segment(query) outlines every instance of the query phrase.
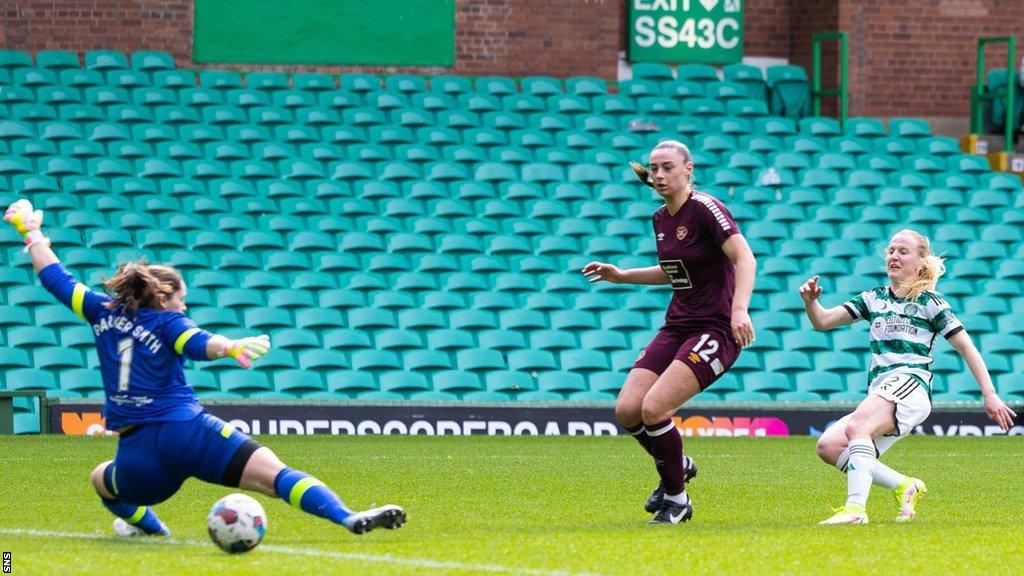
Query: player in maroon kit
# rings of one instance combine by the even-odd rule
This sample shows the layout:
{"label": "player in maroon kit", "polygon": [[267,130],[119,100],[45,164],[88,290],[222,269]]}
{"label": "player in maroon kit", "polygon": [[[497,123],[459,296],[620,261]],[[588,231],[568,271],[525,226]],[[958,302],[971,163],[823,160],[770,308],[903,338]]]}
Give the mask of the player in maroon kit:
{"label": "player in maroon kit", "polygon": [[662,141],[651,150],[649,168],[633,163],[639,179],[656,191],[666,203],[652,215],[659,265],[623,270],[609,263],[591,262],[581,270],[591,281],[639,284],[672,284],[673,292],[663,326],[637,359],[620,392],[615,408],[617,419],[653,457],[661,481],[648,500],[644,509],[655,514],[651,524],[675,524],[691,519],[693,509],[684,484],[697,473],[696,465],[682,450],[682,439],[672,419],[680,407],[726,372],[738,358],[739,350],[754,341],[754,330],[748,312],[757,262],[727,208],[716,199],[692,188],[693,163],[689,149],[678,141]]}

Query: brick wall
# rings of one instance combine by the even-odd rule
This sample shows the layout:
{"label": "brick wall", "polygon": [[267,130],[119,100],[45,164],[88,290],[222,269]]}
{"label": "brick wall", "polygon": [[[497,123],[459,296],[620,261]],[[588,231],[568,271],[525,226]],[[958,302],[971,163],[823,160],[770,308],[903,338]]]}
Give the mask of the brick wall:
{"label": "brick wall", "polygon": [[[850,110],[852,115],[914,115],[966,117],[969,107],[968,89],[973,79],[976,37],[983,35],[1010,35],[1024,29],[1024,15],[1020,0],[747,0],[746,47],[747,55],[783,57],[810,68],[811,35],[816,31],[842,29],[850,33]],[[456,62],[454,68],[358,68],[374,72],[450,73],[472,75],[591,75],[612,79],[616,76],[618,54],[626,46],[626,0],[456,0]],[[193,0],[6,0],[0,8],[0,42],[4,47],[34,52],[46,49],[84,51],[97,49],[169,51],[180,66],[191,67]],[[834,75],[835,53],[825,52],[826,71]],[[989,57],[990,66],[1006,58],[993,49]],[[334,73],[358,69],[346,66],[317,69]]]}
{"label": "brick wall", "polygon": [[[851,111],[860,114],[888,117],[907,115],[937,117],[965,117],[969,115],[969,90],[974,81],[977,38],[981,36],[1018,35],[1024,28],[1024,12],[1020,0],[842,0],[839,11],[839,21],[843,29],[850,33],[850,57]],[[1005,66],[1006,51],[990,48],[987,52],[987,67]]]}
{"label": "brick wall", "polygon": [[110,49],[128,52],[140,50],[158,50],[173,53],[179,60],[179,64],[187,64],[190,59],[192,34],[193,2],[188,0],[5,0],[0,3],[0,35],[6,48],[26,50],[32,52],[49,49],[71,50],[81,52],[97,49]]}
{"label": "brick wall", "polygon": [[[791,63],[802,66],[807,69],[809,78],[812,72],[812,40],[815,33],[826,31],[838,30],[839,6],[837,0],[790,0],[789,23],[790,35],[789,54]],[[838,58],[834,43],[823,44],[822,58],[823,80],[823,87],[833,87],[838,85]],[[832,98],[824,100],[822,114],[834,115],[838,109],[836,99]]]}
{"label": "brick wall", "polygon": [[[456,0],[456,63],[454,68],[284,67],[244,67],[250,69],[318,70],[335,73],[348,71],[442,73],[474,75],[501,74],[513,76],[544,74],[562,77],[585,75],[615,78],[625,5],[619,0],[574,0],[570,2],[552,2],[548,0]],[[110,49],[128,52],[140,50],[159,50],[171,53],[180,67],[191,67],[193,4],[192,0],[6,0],[0,13],[0,37],[5,47],[33,52],[48,49],[61,49],[82,52],[99,49]],[[218,68],[234,68],[230,66],[210,66]]]}
{"label": "brick wall", "polygon": [[791,5],[795,0],[746,0],[745,9],[744,53],[750,56],[761,56],[783,58],[788,58],[790,53],[791,25],[790,19]]}

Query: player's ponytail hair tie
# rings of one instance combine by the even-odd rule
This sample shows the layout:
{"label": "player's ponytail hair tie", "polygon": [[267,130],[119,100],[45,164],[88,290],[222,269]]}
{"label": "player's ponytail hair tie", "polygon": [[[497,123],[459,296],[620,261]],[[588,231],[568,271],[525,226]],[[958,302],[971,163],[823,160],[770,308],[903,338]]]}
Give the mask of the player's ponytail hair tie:
{"label": "player's ponytail hair tie", "polygon": [[654,185],[647,168],[638,162],[631,161],[630,166],[634,172],[639,181],[649,187],[654,188]]}

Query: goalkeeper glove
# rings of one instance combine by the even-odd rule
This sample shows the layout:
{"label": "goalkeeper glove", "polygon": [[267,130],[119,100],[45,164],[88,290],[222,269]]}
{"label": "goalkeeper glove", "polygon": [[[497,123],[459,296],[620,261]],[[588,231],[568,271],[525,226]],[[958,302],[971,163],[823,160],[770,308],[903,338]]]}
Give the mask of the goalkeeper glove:
{"label": "goalkeeper glove", "polygon": [[229,341],[224,350],[223,355],[232,357],[238,364],[244,368],[251,368],[252,362],[258,359],[269,351],[271,347],[269,336],[265,334],[255,337],[250,337]]}
{"label": "goalkeeper glove", "polygon": [[11,224],[24,239],[27,251],[29,247],[37,243],[42,242],[49,244],[49,240],[40,230],[43,219],[43,212],[39,210],[34,210],[31,202],[26,199],[19,199],[10,205],[6,211],[3,220]]}

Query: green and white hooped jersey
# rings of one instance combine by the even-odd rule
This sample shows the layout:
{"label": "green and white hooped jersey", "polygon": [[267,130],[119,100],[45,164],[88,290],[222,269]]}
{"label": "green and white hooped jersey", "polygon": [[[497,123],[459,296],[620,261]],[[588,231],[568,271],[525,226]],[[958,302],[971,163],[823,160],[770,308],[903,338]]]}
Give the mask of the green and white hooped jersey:
{"label": "green and white hooped jersey", "polygon": [[947,339],[964,329],[947,302],[935,293],[926,291],[913,301],[897,298],[888,287],[879,287],[861,293],[843,305],[855,320],[867,320],[870,325],[870,345],[872,360],[868,378],[869,384],[888,372],[896,370],[918,376],[931,394],[932,374],[928,367],[932,361],[931,351],[936,335],[940,335]]}

